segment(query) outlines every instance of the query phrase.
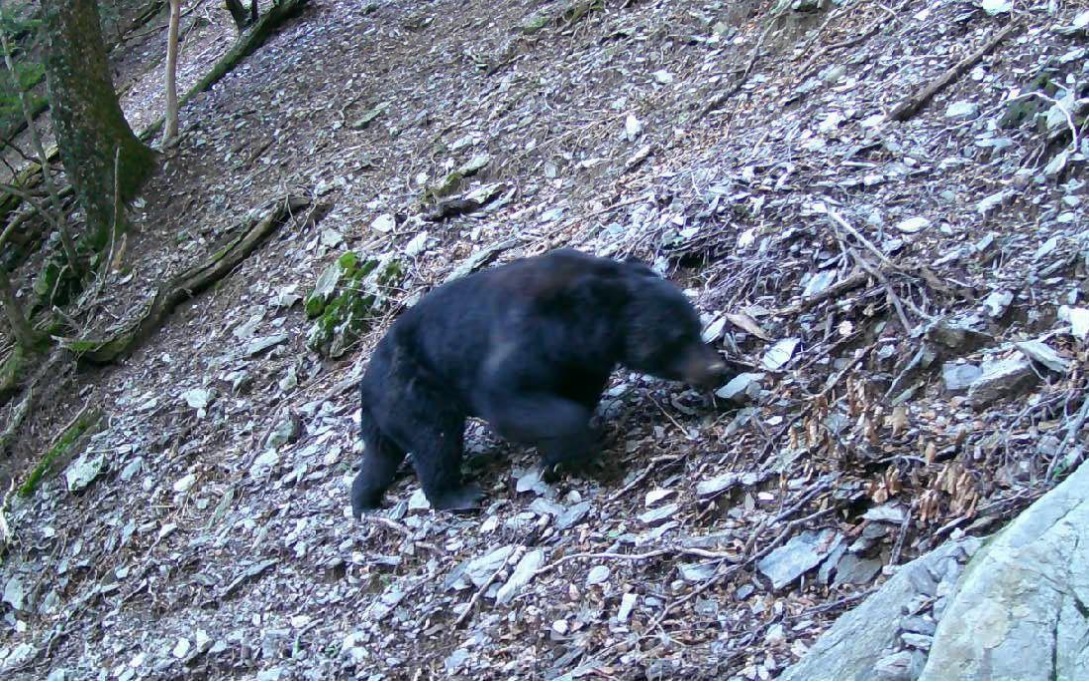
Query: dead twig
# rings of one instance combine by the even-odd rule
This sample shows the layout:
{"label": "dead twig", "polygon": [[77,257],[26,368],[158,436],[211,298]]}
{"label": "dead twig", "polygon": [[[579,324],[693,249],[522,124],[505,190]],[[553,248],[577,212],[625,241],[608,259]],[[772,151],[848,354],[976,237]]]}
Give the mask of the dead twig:
{"label": "dead twig", "polygon": [[[721,564],[715,574],[683,596],[666,605],[658,616],[647,625],[647,631],[652,630],[659,626],[675,609],[697,597],[711,587],[722,582],[740,571],[755,564],[783,544],[799,526],[832,512],[838,508],[831,506],[790,522],[770,543],[765,544],[759,552],[750,556],[745,560],[730,565],[723,569]],[[755,538],[751,543],[755,546]]]}
{"label": "dead twig", "polygon": [[688,555],[708,559],[712,559],[724,561],[737,561],[741,555],[736,552],[718,552],[701,548],[678,545],[670,545],[670,546],[637,554],[629,554],[613,552],[585,552],[567,555],[535,571],[534,577],[547,573],[569,561],[578,559],[615,560],[638,562],[662,556]]}
{"label": "dead twig", "polygon": [[677,463],[685,459],[685,454],[657,458],[652,460],[635,478],[622,488],[610,496],[607,501],[607,504],[611,504],[622,498],[648,478],[651,472],[657,468],[659,464],[667,466]]}
{"label": "dead twig", "polygon": [[[906,332],[910,332],[914,327],[906,316],[901,302],[884,273],[859,255],[852,246],[845,246],[845,250],[849,253],[856,264],[881,283],[885,289],[888,300],[894,307]],[[875,255],[882,264],[889,269],[900,272],[899,268],[878,248],[834,210],[829,208],[825,208],[825,213],[834,227],[838,227],[853,237],[868,250]]]}
{"label": "dead twig", "polygon": [[794,315],[805,311],[830,298],[836,298],[842,294],[864,285],[869,279],[868,273],[856,271],[843,279],[838,281],[826,289],[790,307],[781,309],[775,312],[776,315]]}
{"label": "dead twig", "polygon": [[[1077,440],[1077,436],[1089,417],[1089,396],[1083,400],[1082,407],[1067,428],[1067,431],[1048,467],[1045,478],[1049,481],[1052,481],[1059,463],[1067,459],[1064,455],[1068,450]],[[1063,467],[1068,470],[1073,467]],[[1067,464],[1073,464],[1072,461]]]}
{"label": "dead twig", "polygon": [[1012,98],[1009,102],[1035,97],[1044,100],[1059,110],[1064,116],[1068,127],[1072,136],[1071,142],[1068,148],[1072,151],[1076,151],[1080,146],[1080,134],[1074,119],[1073,114],[1068,107],[1064,105],[1056,99],[1038,91],[1034,91]]}
{"label": "dead twig", "polygon": [[896,540],[892,549],[887,566],[895,566],[899,564],[901,554],[908,530],[911,523],[912,515],[916,508],[916,503],[912,503],[905,515],[904,519],[900,525]]}
{"label": "dead twig", "polygon": [[[907,0],[894,10],[878,3],[877,6],[880,11],[889,14],[891,18],[881,15],[860,33],[853,37],[833,44],[822,46],[813,53],[798,72],[795,83],[803,82],[807,78],[814,64],[822,57],[832,51],[852,47],[861,43],[873,36],[881,28],[896,20],[910,0]],[[832,21],[847,13],[847,9],[854,12],[854,8],[843,6],[830,14],[814,36],[802,51],[803,54],[809,52],[813,44]]]}

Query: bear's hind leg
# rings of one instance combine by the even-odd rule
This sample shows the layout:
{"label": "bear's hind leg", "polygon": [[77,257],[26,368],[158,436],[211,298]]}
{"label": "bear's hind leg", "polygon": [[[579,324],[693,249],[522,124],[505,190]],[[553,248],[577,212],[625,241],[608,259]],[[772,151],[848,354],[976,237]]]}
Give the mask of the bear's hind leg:
{"label": "bear's hind leg", "polygon": [[426,378],[416,377],[389,407],[398,415],[395,436],[411,454],[414,467],[423,489],[432,507],[437,510],[467,511],[476,510],[483,495],[478,485],[463,482],[461,470],[465,421],[465,415],[450,405],[450,392],[434,385]]}

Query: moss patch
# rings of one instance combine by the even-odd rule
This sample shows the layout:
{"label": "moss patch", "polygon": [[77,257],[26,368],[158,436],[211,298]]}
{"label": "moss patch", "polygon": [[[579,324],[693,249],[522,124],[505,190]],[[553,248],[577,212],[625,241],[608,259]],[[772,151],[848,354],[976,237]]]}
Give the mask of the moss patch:
{"label": "moss patch", "polygon": [[309,348],[328,357],[340,357],[386,308],[386,289],[399,282],[405,273],[402,261],[390,256],[362,259],[353,252],[346,252],[324,271],[306,301],[306,313],[316,320],[308,333],[307,344]]}
{"label": "moss patch", "polygon": [[28,497],[33,494],[42,479],[60,457],[69,453],[79,441],[84,434],[99,422],[100,412],[93,410],[83,415],[63,433],[54,445],[44,454],[36,467],[31,471],[26,480],[19,488],[19,494],[24,497]]}

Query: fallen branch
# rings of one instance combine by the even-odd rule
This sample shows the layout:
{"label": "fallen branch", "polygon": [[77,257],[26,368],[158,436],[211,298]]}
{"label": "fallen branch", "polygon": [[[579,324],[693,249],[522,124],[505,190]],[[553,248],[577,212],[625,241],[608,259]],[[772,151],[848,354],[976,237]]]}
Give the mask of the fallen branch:
{"label": "fallen branch", "polygon": [[[149,336],[173,310],[176,306],[204,290],[226,275],[255,250],[269,234],[300,210],[311,206],[311,199],[289,195],[279,201],[267,215],[205,262],[180,274],[159,290],[136,319],[128,322],[109,339],[57,339],[62,346],[78,354],[80,358],[99,364],[107,364],[130,352],[138,344]],[[321,206],[316,204],[311,211],[311,217]]]}
{"label": "fallen branch", "polygon": [[550,571],[571,560],[586,559],[602,560],[607,559],[636,562],[663,556],[687,555],[723,561],[737,561],[740,555],[736,552],[718,552],[695,547],[690,547],[678,545],[671,545],[666,547],[637,554],[629,554],[613,552],[585,552],[567,555],[535,571],[534,578]]}
{"label": "fallen branch", "polygon": [[[885,290],[888,301],[893,305],[906,332],[910,333],[913,328],[904,311],[899,298],[895,293],[889,281],[881,269],[870,263],[864,258],[851,246],[844,244],[844,248],[852,257],[856,264],[881,283]],[[900,270],[886,255],[835,211],[831,209],[825,209],[825,213],[834,227],[838,227],[853,237],[875,255],[885,268],[896,271]]]}
{"label": "fallen branch", "polygon": [[792,306],[775,311],[775,315],[794,315],[805,311],[830,298],[838,298],[839,295],[864,285],[869,281],[869,274],[864,272],[855,272],[824,290]]}
{"label": "fallen branch", "polygon": [[1020,30],[1021,26],[1020,21],[1013,21],[995,35],[978,50],[956,64],[915,94],[911,96],[893,108],[888,117],[891,120],[902,122],[910,118],[935,95],[966,72],[1004,40]]}

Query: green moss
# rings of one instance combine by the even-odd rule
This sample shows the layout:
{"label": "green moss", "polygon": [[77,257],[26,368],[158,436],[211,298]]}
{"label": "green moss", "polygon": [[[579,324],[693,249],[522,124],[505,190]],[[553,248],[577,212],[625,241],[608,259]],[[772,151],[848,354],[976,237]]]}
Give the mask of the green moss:
{"label": "green moss", "polygon": [[450,196],[456,192],[464,179],[464,175],[456,171],[448,174],[439,184],[429,187],[425,192],[423,198],[425,202],[434,201]]}
{"label": "green moss", "polygon": [[405,271],[404,264],[398,259],[387,257],[382,259],[366,258],[361,261],[356,254],[349,252],[341,256],[333,267],[341,271],[334,286],[330,284],[331,275],[323,273],[324,280],[307,301],[308,314],[313,309],[315,321],[308,334],[307,347],[329,357],[338,357],[369,328],[372,321],[384,311],[386,306],[385,288],[400,281]]}
{"label": "green moss", "polygon": [[36,467],[31,471],[26,480],[19,488],[19,494],[24,497],[29,497],[37,488],[40,482],[56,461],[63,455],[69,452],[80,438],[93,426],[99,422],[99,412],[91,411],[79,419],[63,433],[56,443],[43,456]]}
{"label": "green moss", "polygon": [[358,263],[358,255],[352,251],[347,251],[339,257],[337,262],[346,274],[350,276],[354,271]]}
{"label": "green moss", "polygon": [[37,298],[44,299],[48,297],[54,289],[61,274],[61,267],[56,259],[50,259],[39,272],[32,287],[33,291]]}
{"label": "green moss", "polygon": [[589,14],[595,12],[604,10],[604,4],[603,0],[575,0],[565,8],[560,17],[561,21],[567,24],[575,23]]}
{"label": "green moss", "polygon": [[551,18],[547,15],[543,14],[540,14],[529,17],[520,27],[523,33],[528,34],[533,34],[543,29],[551,23]]}
{"label": "green moss", "polygon": [[102,347],[103,342],[98,340],[72,340],[65,344],[68,349],[73,352],[78,354],[96,351]]}

